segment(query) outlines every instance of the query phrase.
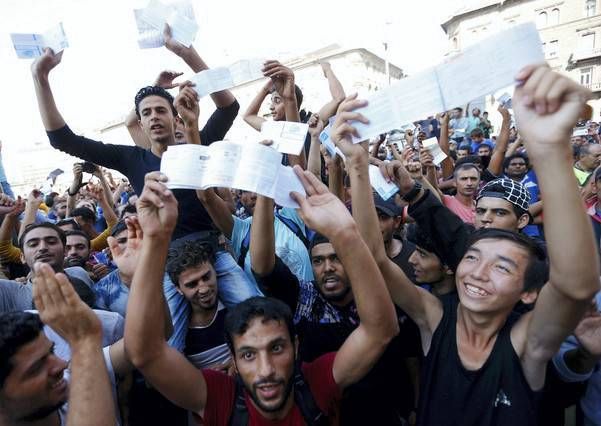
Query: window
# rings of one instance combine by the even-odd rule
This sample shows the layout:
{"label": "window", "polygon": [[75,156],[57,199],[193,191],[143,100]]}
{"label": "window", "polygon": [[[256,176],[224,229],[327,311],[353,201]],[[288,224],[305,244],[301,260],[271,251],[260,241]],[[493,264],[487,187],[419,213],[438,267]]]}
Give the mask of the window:
{"label": "window", "polygon": [[559,52],[559,45],[558,40],[553,40],[548,43],[547,50],[547,55],[545,55],[549,58],[553,58],[558,56]]}
{"label": "window", "polygon": [[588,67],[586,68],[582,68],[580,71],[580,84],[586,86],[590,85],[592,81],[592,67]]}
{"label": "window", "polygon": [[542,12],[538,14],[536,25],[537,25],[537,28],[542,28],[546,26],[547,26],[548,18],[548,16],[546,12]]}
{"label": "window", "polygon": [[558,8],[556,8],[552,10],[550,16],[550,25],[558,25],[559,23],[560,16],[560,12]]}
{"label": "window", "polygon": [[452,49],[454,50],[458,50],[458,41],[457,37],[453,37],[452,42]]}
{"label": "window", "polygon": [[585,15],[586,17],[590,17],[596,15],[596,0],[585,0]]}
{"label": "window", "polygon": [[589,52],[593,50],[595,46],[595,33],[589,33],[588,34],[584,34],[580,37],[578,49],[582,52]]}

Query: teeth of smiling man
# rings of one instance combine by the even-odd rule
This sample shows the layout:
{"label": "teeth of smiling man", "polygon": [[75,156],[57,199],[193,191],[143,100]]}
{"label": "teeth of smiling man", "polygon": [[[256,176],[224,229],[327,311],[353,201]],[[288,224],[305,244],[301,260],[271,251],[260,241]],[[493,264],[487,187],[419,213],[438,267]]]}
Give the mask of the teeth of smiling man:
{"label": "teeth of smiling man", "polygon": [[480,296],[485,296],[489,294],[489,293],[482,289],[468,284],[466,284],[466,287],[469,292]]}

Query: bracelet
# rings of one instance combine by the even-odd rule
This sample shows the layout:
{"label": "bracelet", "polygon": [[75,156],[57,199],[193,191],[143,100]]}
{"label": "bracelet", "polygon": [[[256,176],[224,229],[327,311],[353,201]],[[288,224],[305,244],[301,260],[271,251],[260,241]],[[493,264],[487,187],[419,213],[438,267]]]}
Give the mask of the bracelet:
{"label": "bracelet", "polygon": [[401,197],[404,201],[409,202],[409,203],[415,200],[422,188],[421,182],[415,181],[412,189]]}

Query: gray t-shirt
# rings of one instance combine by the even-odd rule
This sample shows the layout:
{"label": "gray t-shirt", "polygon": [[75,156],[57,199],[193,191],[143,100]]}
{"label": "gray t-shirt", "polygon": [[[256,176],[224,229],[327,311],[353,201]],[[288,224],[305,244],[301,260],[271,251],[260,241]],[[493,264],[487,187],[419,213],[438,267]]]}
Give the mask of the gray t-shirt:
{"label": "gray t-shirt", "polygon": [[[31,281],[29,281],[25,284],[10,280],[0,280],[0,313],[16,311],[28,310],[33,308],[32,285]],[[67,275],[81,280],[80,276],[82,276],[81,271],[88,275],[81,267],[72,267],[64,269]],[[84,281],[87,284],[91,286],[88,282]],[[91,282],[88,276],[88,280]]]}

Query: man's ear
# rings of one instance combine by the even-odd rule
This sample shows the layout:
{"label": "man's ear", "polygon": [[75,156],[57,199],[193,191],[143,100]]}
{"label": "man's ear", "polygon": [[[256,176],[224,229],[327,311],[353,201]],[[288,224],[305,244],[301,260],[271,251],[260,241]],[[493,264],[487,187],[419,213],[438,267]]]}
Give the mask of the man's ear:
{"label": "man's ear", "polygon": [[536,300],[538,296],[538,290],[532,290],[528,291],[524,291],[521,295],[521,296],[520,300],[525,304],[533,304]]}
{"label": "man's ear", "polygon": [[525,213],[518,218],[518,223],[517,227],[521,230],[522,229],[528,225],[530,221],[530,217],[529,213]]}

